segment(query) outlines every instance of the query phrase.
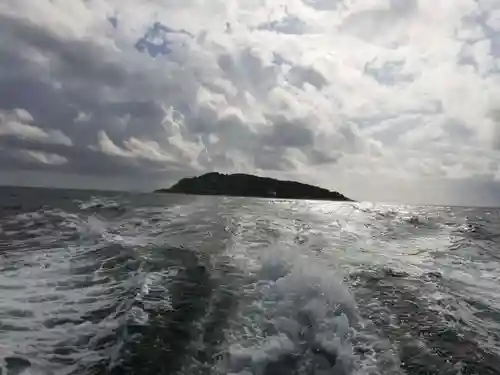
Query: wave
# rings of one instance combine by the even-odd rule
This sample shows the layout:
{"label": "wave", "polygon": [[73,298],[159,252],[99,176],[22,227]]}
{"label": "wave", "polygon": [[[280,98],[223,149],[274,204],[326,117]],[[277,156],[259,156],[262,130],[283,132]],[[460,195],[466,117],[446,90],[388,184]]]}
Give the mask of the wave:
{"label": "wave", "polygon": [[[287,369],[301,375],[323,369],[335,374],[351,373],[355,367],[350,339],[352,326],[357,320],[355,302],[333,271],[288,258],[266,249],[268,255],[256,269],[240,268],[229,253],[207,256],[188,248],[160,247],[138,248],[106,240],[104,228],[97,221],[90,225],[91,233],[101,239],[93,246],[77,246],[51,253],[45,260],[48,268],[31,268],[30,276],[22,278],[28,258],[23,256],[24,268],[3,275],[0,285],[10,276],[23,291],[21,296],[9,295],[5,299],[21,304],[28,315],[19,314],[0,306],[9,317],[3,324],[10,324],[9,336],[12,343],[29,343],[31,349],[3,356],[5,370],[26,368],[41,373],[64,370],[66,374],[94,373],[127,374],[196,373],[202,371],[213,373],[243,373],[249,371],[272,375]],[[25,325],[26,330],[14,329]]]}
{"label": "wave", "polygon": [[[362,311],[362,315],[370,319],[379,337],[386,337],[397,346],[400,368],[410,374],[428,373],[445,374],[465,373],[496,374],[500,371],[500,359],[495,349],[491,350],[486,338],[480,336],[481,328],[470,321],[463,320],[464,307],[454,292],[445,286],[451,281],[445,276],[437,272],[424,273],[417,277],[400,272],[375,269],[371,271],[365,270],[350,276],[356,285],[356,300],[365,307]],[[490,306],[481,306],[494,314]]]}
{"label": "wave", "polygon": [[[164,205],[153,200],[134,206],[127,199],[93,197],[73,202],[77,207],[45,207],[22,213],[10,211],[0,219],[0,245],[2,249],[0,268],[0,364],[3,373],[68,374],[202,374],[317,375],[448,373],[499,374],[497,346],[499,311],[491,301],[498,301],[493,251],[475,257],[486,238],[474,237],[495,230],[487,221],[474,221],[451,211],[439,215],[430,209],[367,208],[364,212],[351,205],[349,213],[318,203],[313,210],[299,208],[313,203],[301,202],[289,209],[285,201],[270,207],[262,201],[248,207],[235,199],[200,199],[184,205],[174,201]],[[476,225],[475,231],[459,227],[465,223]],[[474,278],[470,270],[476,270],[481,279]]]}

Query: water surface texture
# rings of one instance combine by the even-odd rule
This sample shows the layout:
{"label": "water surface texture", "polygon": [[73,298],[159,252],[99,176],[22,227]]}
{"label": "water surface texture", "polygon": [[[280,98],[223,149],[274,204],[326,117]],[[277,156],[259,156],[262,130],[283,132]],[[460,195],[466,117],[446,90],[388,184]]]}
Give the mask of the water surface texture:
{"label": "water surface texture", "polygon": [[0,193],[0,362],[2,374],[84,375],[103,374],[239,374],[243,375],[330,374],[482,374],[500,374],[500,221],[498,209],[429,207],[171,195],[140,195],[56,190],[1,188]]}

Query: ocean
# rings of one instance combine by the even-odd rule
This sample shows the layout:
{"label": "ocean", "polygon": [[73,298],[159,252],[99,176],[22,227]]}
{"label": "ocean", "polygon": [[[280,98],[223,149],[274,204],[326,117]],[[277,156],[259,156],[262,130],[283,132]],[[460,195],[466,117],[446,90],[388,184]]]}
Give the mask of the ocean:
{"label": "ocean", "polygon": [[113,193],[23,188],[0,188],[0,365],[2,375],[196,374],[286,375],[291,374],[420,374],[481,375],[500,374],[500,209],[488,208],[420,206],[150,194]]}

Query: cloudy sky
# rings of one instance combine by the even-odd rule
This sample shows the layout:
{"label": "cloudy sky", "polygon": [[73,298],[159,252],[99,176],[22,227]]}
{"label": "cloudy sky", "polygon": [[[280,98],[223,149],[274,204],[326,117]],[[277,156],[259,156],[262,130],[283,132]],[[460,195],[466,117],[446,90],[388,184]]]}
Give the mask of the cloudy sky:
{"label": "cloudy sky", "polygon": [[211,171],[248,172],[318,184],[362,200],[468,204],[500,203],[500,0],[39,0],[1,0],[0,5],[0,184],[44,185],[135,190],[147,190],[168,185],[181,177]]}

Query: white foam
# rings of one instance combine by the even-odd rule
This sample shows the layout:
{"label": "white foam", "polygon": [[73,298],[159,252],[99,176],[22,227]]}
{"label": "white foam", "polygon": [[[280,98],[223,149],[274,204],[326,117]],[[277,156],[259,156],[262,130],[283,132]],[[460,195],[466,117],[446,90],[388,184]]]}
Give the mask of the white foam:
{"label": "white foam", "polygon": [[[361,369],[364,365],[354,356],[351,340],[356,333],[359,317],[354,299],[342,281],[342,275],[336,269],[317,256],[313,256],[303,248],[276,244],[268,248],[263,248],[259,251],[236,245],[230,252],[239,266],[247,266],[246,271],[251,282],[243,288],[245,293],[239,314],[232,322],[228,334],[230,338],[228,368],[229,372],[242,374],[248,371],[261,371],[270,363],[282,360],[287,355],[298,355],[299,359],[296,367],[319,374],[318,366],[331,374],[338,374],[350,373],[355,370],[355,363]],[[336,365],[328,364],[326,357],[312,353],[315,346],[319,346],[325,351],[336,357]]]}
{"label": "white foam", "polygon": [[119,207],[119,204],[115,201],[111,199],[108,199],[100,197],[93,197],[86,201],[79,201],[78,207],[83,210],[85,210],[97,208],[115,208]]}
{"label": "white foam", "polygon": [[86,232],[91,235],[101,235],[105,233],[107,229],[107,227],[105,223],[101,220],[94,216],[90,216],[87,220],[85,224],[87,224],[82,228],[82,232]]}

